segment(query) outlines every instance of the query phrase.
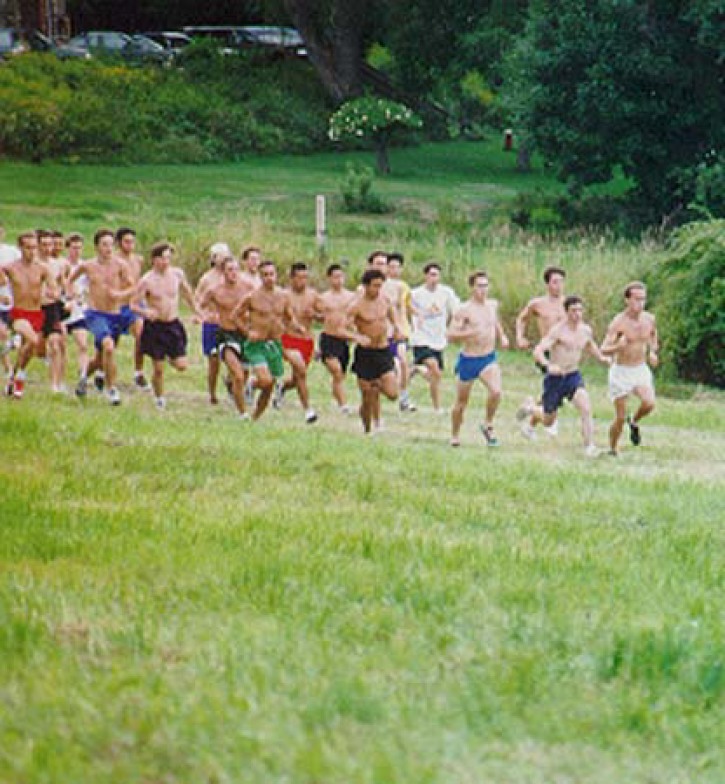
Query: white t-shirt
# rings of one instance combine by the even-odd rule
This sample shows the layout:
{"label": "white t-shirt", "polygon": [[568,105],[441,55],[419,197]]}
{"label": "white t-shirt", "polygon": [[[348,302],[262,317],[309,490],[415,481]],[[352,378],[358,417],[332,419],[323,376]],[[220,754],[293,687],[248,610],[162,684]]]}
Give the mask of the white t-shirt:
{"label": "white t-shirt", "polygon": [[461,305],[460,300],[452,289],[448,286],[440,284],[432,291],[424,285],[413,289],[411,293],[411,303],[413,312],[411,346],[425,346],[438,351],[445,349],[447,342],[446,334],[448,321],[452,315]]}
{"label": "white t-shirt", "polygon": [[21,257],[21,253],[17,247],[4,243],[0,243],[0,266],[6,265],[15,261]]}

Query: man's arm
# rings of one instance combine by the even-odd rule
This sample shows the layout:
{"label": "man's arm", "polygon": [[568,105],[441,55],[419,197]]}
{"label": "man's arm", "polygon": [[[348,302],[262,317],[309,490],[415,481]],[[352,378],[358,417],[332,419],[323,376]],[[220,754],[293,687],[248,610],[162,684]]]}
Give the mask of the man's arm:
{"label": "man's arm", "polygon": [[536,362],[543,367],[550,373],[556,373],[559,369],[557,365],[551,362],[546,356],[546,352],[550,351],[555,345],[558,339],[558,326],[554,326],[550,331],[537,345],[533,351],[533,356]]}
{"label": "man's arm", "polygon": [[648,362],[653,369],[659,366],[659,337],[656,323],[655,316],[651,314],[652,323],[652,327],[649,341],[648,342]]}
{"label": "man's arm", "polygon": [[70,273],[67,279],[67,285],[72,285],[80,276],[86,272],[86,266],[85,262],[80,262]]}
{"label": "man's arm", "polygon": [[243,332],[247,333],[249,328],[249,321],[251,310],[251,300],[254,292],[250,292],[249,294],[245,295],[239,303],[234,309],[231,315],[232,320],[239,325]]}
{"label": "man's arm", "polygon": [[587,342],[584,349],[602,363],[608,365],[612,365],[612,358],[604,354],[599,347],[594,339],[592,328],[589,328],[589,334]]}
{"label": "man's arm", "polygon": [[460,342],[470,338],[474,337],[476,333],[475,329],[468,328],[469,319],[464,308],[454,314],[448,329],[447,334],[448,339],[453,342]]}
{"label": "man's arm", "polygon": [[533,308],[534,300],[530,300],[516,318],[516,344],[519,349],[523,350],[527,350],[531,347],[531,343],[526,337],[526,330],[530,320],[534,313]]}
{"label": "man's arm", "polygon": [[605,338],[601,346],[601,350],[603,354],[610,356],[614,355],[626,346],[628,342],[626,335],[620,331],[619,326],[620,321],[619,317],[615,317],[609,325]]}
{"label": "man's arm", "polygon": [[184,271],[180,268],[178,269],[180,292],[182,297],[194,314],[197,319],[203,320],[203,314],[197,303],[192,289],[186,278]]}
{"label": "man's arm", "polygon": [[510,343],[499,317],[498,301],[495,305],[496,315],[496,330],[501,348],[504,349],[509,349]]}
{"label": "man's arm", "polygon": [[147,293],[147,281],[146,276],[143,276],[132,290],[132,294],[130,300],[129,305],[132,311],[145,318],[152,319],[156,318],[158,315],[155,309],[150,307],[143,301]]}

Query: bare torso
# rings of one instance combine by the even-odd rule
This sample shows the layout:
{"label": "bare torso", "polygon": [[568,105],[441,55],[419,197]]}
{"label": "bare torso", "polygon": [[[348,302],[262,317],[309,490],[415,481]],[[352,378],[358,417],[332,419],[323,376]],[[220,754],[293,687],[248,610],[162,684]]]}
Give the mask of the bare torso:
{"label": "bare torso", "polygon": [[23,310],[40,310],[42,301],[42,292],[43,286],[50,276],[47,266],[37,261],[33,261],[29,263],[19,260],[3,268],[12,286],[14,307]]}
{"label": "bare torso", "polygon": [[142,294],[150,311],[150,317],[154,320],[168,322],[177,319],[179,314],[179,289],[184,279],[184,273],[180,268],[170,267],[162,273],[152,270],[145,274],[141,280]]}
{"label": "bare torso", "polygon": [[[119,257],[121,261],[125,262],[131,283],[135,285],[141,278],[143,263],[142,257],[134,253],[129,254],[121,254]],[[129,304],[131,298],[129,297],[123,299],[121,304]]]}
{"label": "bare torso", "polygon": [[323,318],[323,332],[329,335],[344,338],[346,335],[347,313],[348,308],[356,297],[355,293],[343,288],[338,292],[331,290],[324,292],[320,297],[320,306]]}
{"label": "bare torso", "polygon": [[552,365],[556,365],[561,374],[567,374],[577,370],[584,350],[593,337],[591,327],[580,322],[574,329],[565,322],[556,326],[553,333],[549,336],[553,342],[550,348],[550,360]]}
{"label": "bare torso", "polygon": [[204,300],[204,306],[209,305],[217,313],[219,326],[225,330],[234,331],[239,329],[239,324],[233,313],[243,300],[250,292],[250,284],[240,279],[235,284],[230,284],[224,281],[210,290]]}
{"label": "bare torso", "polygon": [[287,290],[292,310],[300,327],[304,330],[299,337],[312,338],[312,326],[315,319],[319,312],[319,294],[313,289],[308,286],[302,292],[296,292],[291,288]]}
{"label": "bare torso", "polygon": [[372,348],[388,348],[388,335],[390,328],[390,321],[388,317],[391,307],[389,300],[381,293],[378,297],[371,299],[363,295],[355,300],[351,305],[347,314],[353,319],[356,330],[362,335],[366,336],[370,341],[367,347]]}
{"label": "bare torso", "polygon": [[247,298],[249,327],[248,336],[251,341],[279,340],[285,329],[285,314],[289,307],[289,295],[282,288],[275,286],[274,290],[270,291],[264,287],[255,289]]}
{"label": "bare torso", "polygon": [[67,275],[68,263],[65,259],[51,257],[44,263],[48,270],[49,275],[47,283],[42,287],[42,304],[47,305],[59,300],[61,296],[64,282]]}
{"label": "bare torso", "polygon": [[625,312],[616,316],[609,327],[608,334],[614,333],[618,339],[622,337],[626,338],[621,348],[616,351],[613,358],[616,364],[626,366],[638,366],[646,361],[648,346],[654,344],[656,336],[655,319],[651,313],[644,311],[636,318],[631,317]]}
{"label": "bare torso", "polygon": [[119,291],[128,287],[132,282],[126,264],[119,258],[114,256],[106,261],[95,259],[83,262],[82,268],[88,280],[88,301],[90,309],[110,313],[119,313],[122,302],[129,301],[118,296]]}
{"label": "bare torso", "polygon": [[470,337],[464,338],[462,342],[462,353],[468,356],[483,356],[492,353],[496,347],[498,302],[494,300],[486,300],[483,304],[470,300],[456,314],[456,325],[460,324],[461,329],[472,333]]}
{"label": "bare torso", "polygon": [[543,296],[534,299],[530,302],[529,307],[531,313],[535,318],[540,338],[546,336],[556,324],[564,319],[566,315],[563,303],[565,298],[561,297],[553,298],[549,296]]}

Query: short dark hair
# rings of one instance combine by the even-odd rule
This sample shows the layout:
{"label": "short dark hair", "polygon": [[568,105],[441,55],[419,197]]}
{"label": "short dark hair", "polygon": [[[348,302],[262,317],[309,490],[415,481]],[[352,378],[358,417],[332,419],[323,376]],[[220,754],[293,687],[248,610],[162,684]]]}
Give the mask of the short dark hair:
{"label": "short dark hair", "polygon": [[170,250],[174,253],[174,248],[170,243],[165,241],[155,243],[152,247],[150,253],[152,261],[155,258],[161,257],[166,250]]}
{"label": "short dark hair", "polygon": [[392,252],[388,254],[388,263],[395,261],[398,261],[401,265],[404,265],[404,257],[402,253],[398,252]]}
{"label": "short dark hair", "polygon": [[261,249],[256,246],[249,246],[244,248],[242,252],[241,256],[243,260],[247,260],[250,254],[254,252],[261,253]]}
{"label": "short dark hair", "polygon": [[27,231],[20,234],[17,239],[17,244],[19,248],[23,246],[25,240],[33,238],[37,239],[37,231]]}
{"label": "short dark hair", "polygon": [[119,244],[126,235],[131,235],[136,237],[136,231],[131,228],[127,227],[121,227],[116,231],[115,236],[115,241]]}
{"label": "short dark hair", "polygon": [[369,269],[364,272],[362,277],[361,282],[363,286],[367,286],[371,283],[376,280],[385,280],[385,276],[382,271],[374,268],[373,269]]}
{"label": "short dark hair", "polygon": [[440,273],[441,271],[441,267],[438,263],[434,262],[430,262],[425,265],[423,270],[424,274],[427,274],[430,270],[435,269],[437,269]]}
{"label": "short dark hair", "polygon": [[72,243],[79,242],[84,242],[84,237],[79,233],[76,232],[69,234],[65,241],[65,246],[69,248]]}
{"label": "short dark hair", "polygon": [[101,239],[105,236],[110,236],[113,240],[114,236],[114,232],[107,228],[101,228],[95,232],[94,237],[94,246],[98,246]]}
{"label": "short dark hair", "polygon": [[381,250],[377,250],[370,253],[367,259],[367,264],[370,265],[376,257],[380,256],[384,257],[387,264],[388,258],[387,252]]}
{"label": "short dark hair", "polygon": [[578,304],[582,304],[583,306],[583,301],[581,297],[576,295],[571,295],[566,297],[563,304],[565,311],[569,312],[568,311],[573,305]]}
{"label": "short dark hair", "polygon": [[63,232],[62,232],[58,230],[52,230],[50,233],[53,238],[61,238],[64,236]]}
{"label": "short dark hair", "polygon": [[624,296],[627,300],[631,295],[632,291],[637,290],[643,290],[646,294],[646,286],[643,282],[639,281],[633,281],[628,283],[624,291]]}
{"label": "short dark hair", "polygon": [[52,238],[53,234],[50,230],[44,229],[40,228],[42,229],[38,229],[34,232],[38,240],[48,237]]}
{"label": "short dark hair", "polygon": [[222,270],[226,269],[230,263],[238,263],[237,259],[233,255],[229,255],[224,257],[221,262],[221,266]]}
{"label": "short dark hair", "polygon": [[337,271],[343,271],[343,267],[337,263],[333,263],[328,266],[326,273],[328,277]]}
{"label": "short dark hair", "polygon": [[488,281],[489,279],[487,272],[480,270],[474,272],[470,274],[468,278],[468,282],[469,286],[473,286],[478,278],[483,277]]}
{"label": "short dark hair", "polygon": [[276,269],[276,266],[274,261],[268,259],[264,259],[260,264],[259,266],[260,272],[262,268],[270,266]]}
{"label": "short dark hair", "polygon": [[302,262],[294,262],[290,268],[290,276],[294,276],[298,272],[307,271],[308,267],[306,263]]}
{"label": "short dark hair", "polygon": [[561,268],[556,266],[549,266],[544,270],[543,277],[544,282],[548,284],[553,276],[553,275],[557,274],[565,278],[567,273]]}

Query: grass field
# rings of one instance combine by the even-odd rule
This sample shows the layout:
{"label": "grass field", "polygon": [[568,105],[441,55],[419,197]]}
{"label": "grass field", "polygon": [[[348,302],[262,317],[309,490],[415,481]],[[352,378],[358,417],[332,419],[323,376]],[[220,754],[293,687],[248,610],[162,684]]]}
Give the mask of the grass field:
{"label": "grass field", "polygon": [[[185,376],[168,375],[168,411],[157,413],[150,396],[131,391],[129,346],[120,355],[123,405],[116,410],[94,395],[84,403],[48,392],[44,365],[34,362],[25,401],[0,400],[0,778],[10,784],[98,782],[195,782],[590,784],[721,784],[725,779],[725,623],[725,534],[725,395],[720,391],[661,382],[659,408],[644,427],[642,447],[625,446],[620,457],[584,460],[572,409],[564,411],[560,437],[528,443],[518,434],[513,414],[522,397],[537,391],[540,377],[524,354],[503,354],[504,396],[498,426],[502,447],[486,450],[477,431],[484,393],[474,395],[458,451],[448,447],[448,418],[432,415],[423,386],[413,387],[421,411],[405,417],[387,405],[383,434],[365,439],[356,419],[333,412],[323,368],[312,368],[312,391],[321,422],[307,427],[294,399],[253,426],[236,419],[229,404],[208,406],[195,326],[191,367]],[[334,159],[257,163],[258,182],[234,168],[161,170],[2,166],[2,214],[6,226],[55,223],[88,232],[100,222],[137,222],[150,237],[154,219],[166,218],[189,246],[207,242],[204,226],[194,235],[194,219],[242,232],[257,219],[261,236],[288,236],[302,248],[302,199],[329,165],[329,184],[337,177]],[[533,293],[536,269],[555,254],[568,254],[574,282],[597,284],[596,271],[609,269],[608,286],[636,269],[643,248],[614,245],[521,247],[501,240],[497,284],[516,295]],[[439,188],[403,165],[408,151],[396,151],[393,164],[411,184],[389,183],[433,211],[465,190],[467,174],[454,174]],[[246,180],[250,196],[285,191],[285,176],[291,183],[289,212],[273,199],[250,218],[221,213]],[[611,414],[603,368],[585,365],[600,446]],[[349,219],[348,238],[355,254],[371,247],[373,220]],[[422,259],[441,237],[434,220],[403,248]],[[379,219],[380,234],[400,232],[397,214]],[[470,252],[499,246],[482,235]],[[453,387],[449,371],[443,401],[450,407]],[[94,181],[117,186],[95,195]],[[454,230],[442,247],[454,248]]]}

